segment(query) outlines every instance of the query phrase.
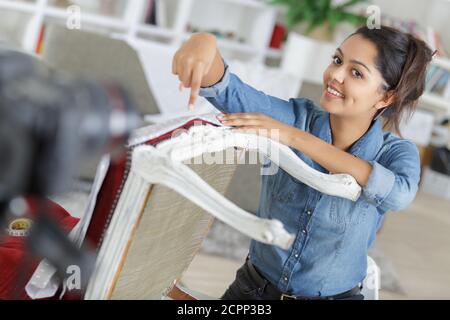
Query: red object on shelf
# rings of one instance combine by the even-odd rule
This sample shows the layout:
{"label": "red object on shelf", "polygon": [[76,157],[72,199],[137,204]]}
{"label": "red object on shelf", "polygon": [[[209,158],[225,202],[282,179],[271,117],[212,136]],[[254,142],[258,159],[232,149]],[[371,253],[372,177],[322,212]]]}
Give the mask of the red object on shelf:
{"label": "red object on shelf", "polygon": [[285,37],[286,33],[286,29],[284,25],[278,23],[276,24],[275,24],[273,32],[272,37],[270,44],[270,48],[279,49],[280,49]]}

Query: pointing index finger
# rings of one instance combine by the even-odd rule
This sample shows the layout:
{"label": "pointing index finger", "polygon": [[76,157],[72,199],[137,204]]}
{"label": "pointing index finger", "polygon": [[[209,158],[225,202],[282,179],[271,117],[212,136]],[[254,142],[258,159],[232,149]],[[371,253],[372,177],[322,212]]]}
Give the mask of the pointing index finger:
{"label": "pointing index finger", "polygon": [[193,110],[193,108],[197,99],[198,98],[204,71],[205,67],[203,62],[198,62],[194,67],[192,74],[191,85],[191,92],[189,102],[189,110]]}

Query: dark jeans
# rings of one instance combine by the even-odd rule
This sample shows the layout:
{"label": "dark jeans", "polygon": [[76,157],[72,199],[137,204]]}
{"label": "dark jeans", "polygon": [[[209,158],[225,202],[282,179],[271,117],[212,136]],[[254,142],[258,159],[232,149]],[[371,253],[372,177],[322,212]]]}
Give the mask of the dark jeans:
{"label": "dark jeans", "polygon": [[[261,275],[251,263],[248,259],[237,271],[235,280],[226,291],[221,298],[223,300],[280,300],[283,294],[272,284]],[[303,300],[363,300],[364,296],[360,292],[360,287],[355,287],[355,288],[346,292],[330,297],[296,297],[290,299]]]}

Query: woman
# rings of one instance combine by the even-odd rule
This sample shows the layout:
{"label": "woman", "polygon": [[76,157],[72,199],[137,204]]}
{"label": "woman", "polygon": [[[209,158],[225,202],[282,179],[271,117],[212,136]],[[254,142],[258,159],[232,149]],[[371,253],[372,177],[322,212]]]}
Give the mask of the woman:
{"label": "woman", "polygon": [[261,196],[258,215],[264,218],[275,218],[281,220],[288,231],[296,234],[295,242],[288,251],[253,241],[247,261],[238,271],[235,280],[224,294],[222,299],[361,299],[361,284],[366,275],[368,249],[374,241],[376,232],[386,212],[404,209],[413,201],[418,188],[420,169],[419,153],[414,144],[391,133],[384,133],[380,116],[385,118],[385,124],[398,131],[400,121],[403,115],[413,112],[417,101],[423,92],[427,66],[432,58],[432,52],[424,42],[410,35],[389,27],[374,29],[361,27],[338,47],[323,75],[323,93],[320,100],[320,108],[303,98],[286,101],[267,95],[245,84],[236,76],[229,72],[218,51],[214,37],[206,33],[196,34],[178,50],[173,61],[173,73],[178,75],[183,87],[191,88],[190,109],[199,94],[205,97],[218,109],[226,113],[220,118],[224,124],[237,127],[239,131],[278,129],[280,142],[291,147],[301,159],[317,170],[327,173],[346,173],[352,175],[362,188],[362,194],[356,202],[322,194],[293,178],[281,169],[275,175],[262,177]]}

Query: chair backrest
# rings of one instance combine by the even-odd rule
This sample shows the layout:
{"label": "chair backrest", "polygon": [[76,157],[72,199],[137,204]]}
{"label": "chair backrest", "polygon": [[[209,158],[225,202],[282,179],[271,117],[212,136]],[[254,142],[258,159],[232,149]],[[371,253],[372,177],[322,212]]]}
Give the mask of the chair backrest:
{"label": "chair backrest", "polygon": [[[146,202],[140,218],[139,226],[135,232],[132,242],[129,247],[126,260],[123,264],[114,284],[114,288],[108,298],[117,299],[141,299],[146,298],[159,299],[175,280],[178,280],[190,264],[199,249],[213,222],[213,216],[171,189],[160,185],[155,185],[150,188]],[[217,191],[224,194],[233,174],[235,165],[215,165],[191,165],[192,169]]]}
{"label": "chair backrest", "polygon": [[[162,185],[148,183],[131,171],[133,150],[131,148],[127,159],[111,164],[100,191],[87,234],[85,239],[98,247],[99,252],[96,270],[92,278],[86,295],[86,299],[158,299],[179,279],[190,263],[199,249],[213,222],[213,216],[173,190]],[[194,158],[188,166],[219,193],[224,194],[236,168],[236,164],[196,164],[201,162]],[[152,138],[143,143],[155,145],[171,136],[169,132],[164,135]],[[182,128],[187,128],[193,123],[188,123]],[[238,152],[233,148],[230,152]]]}

